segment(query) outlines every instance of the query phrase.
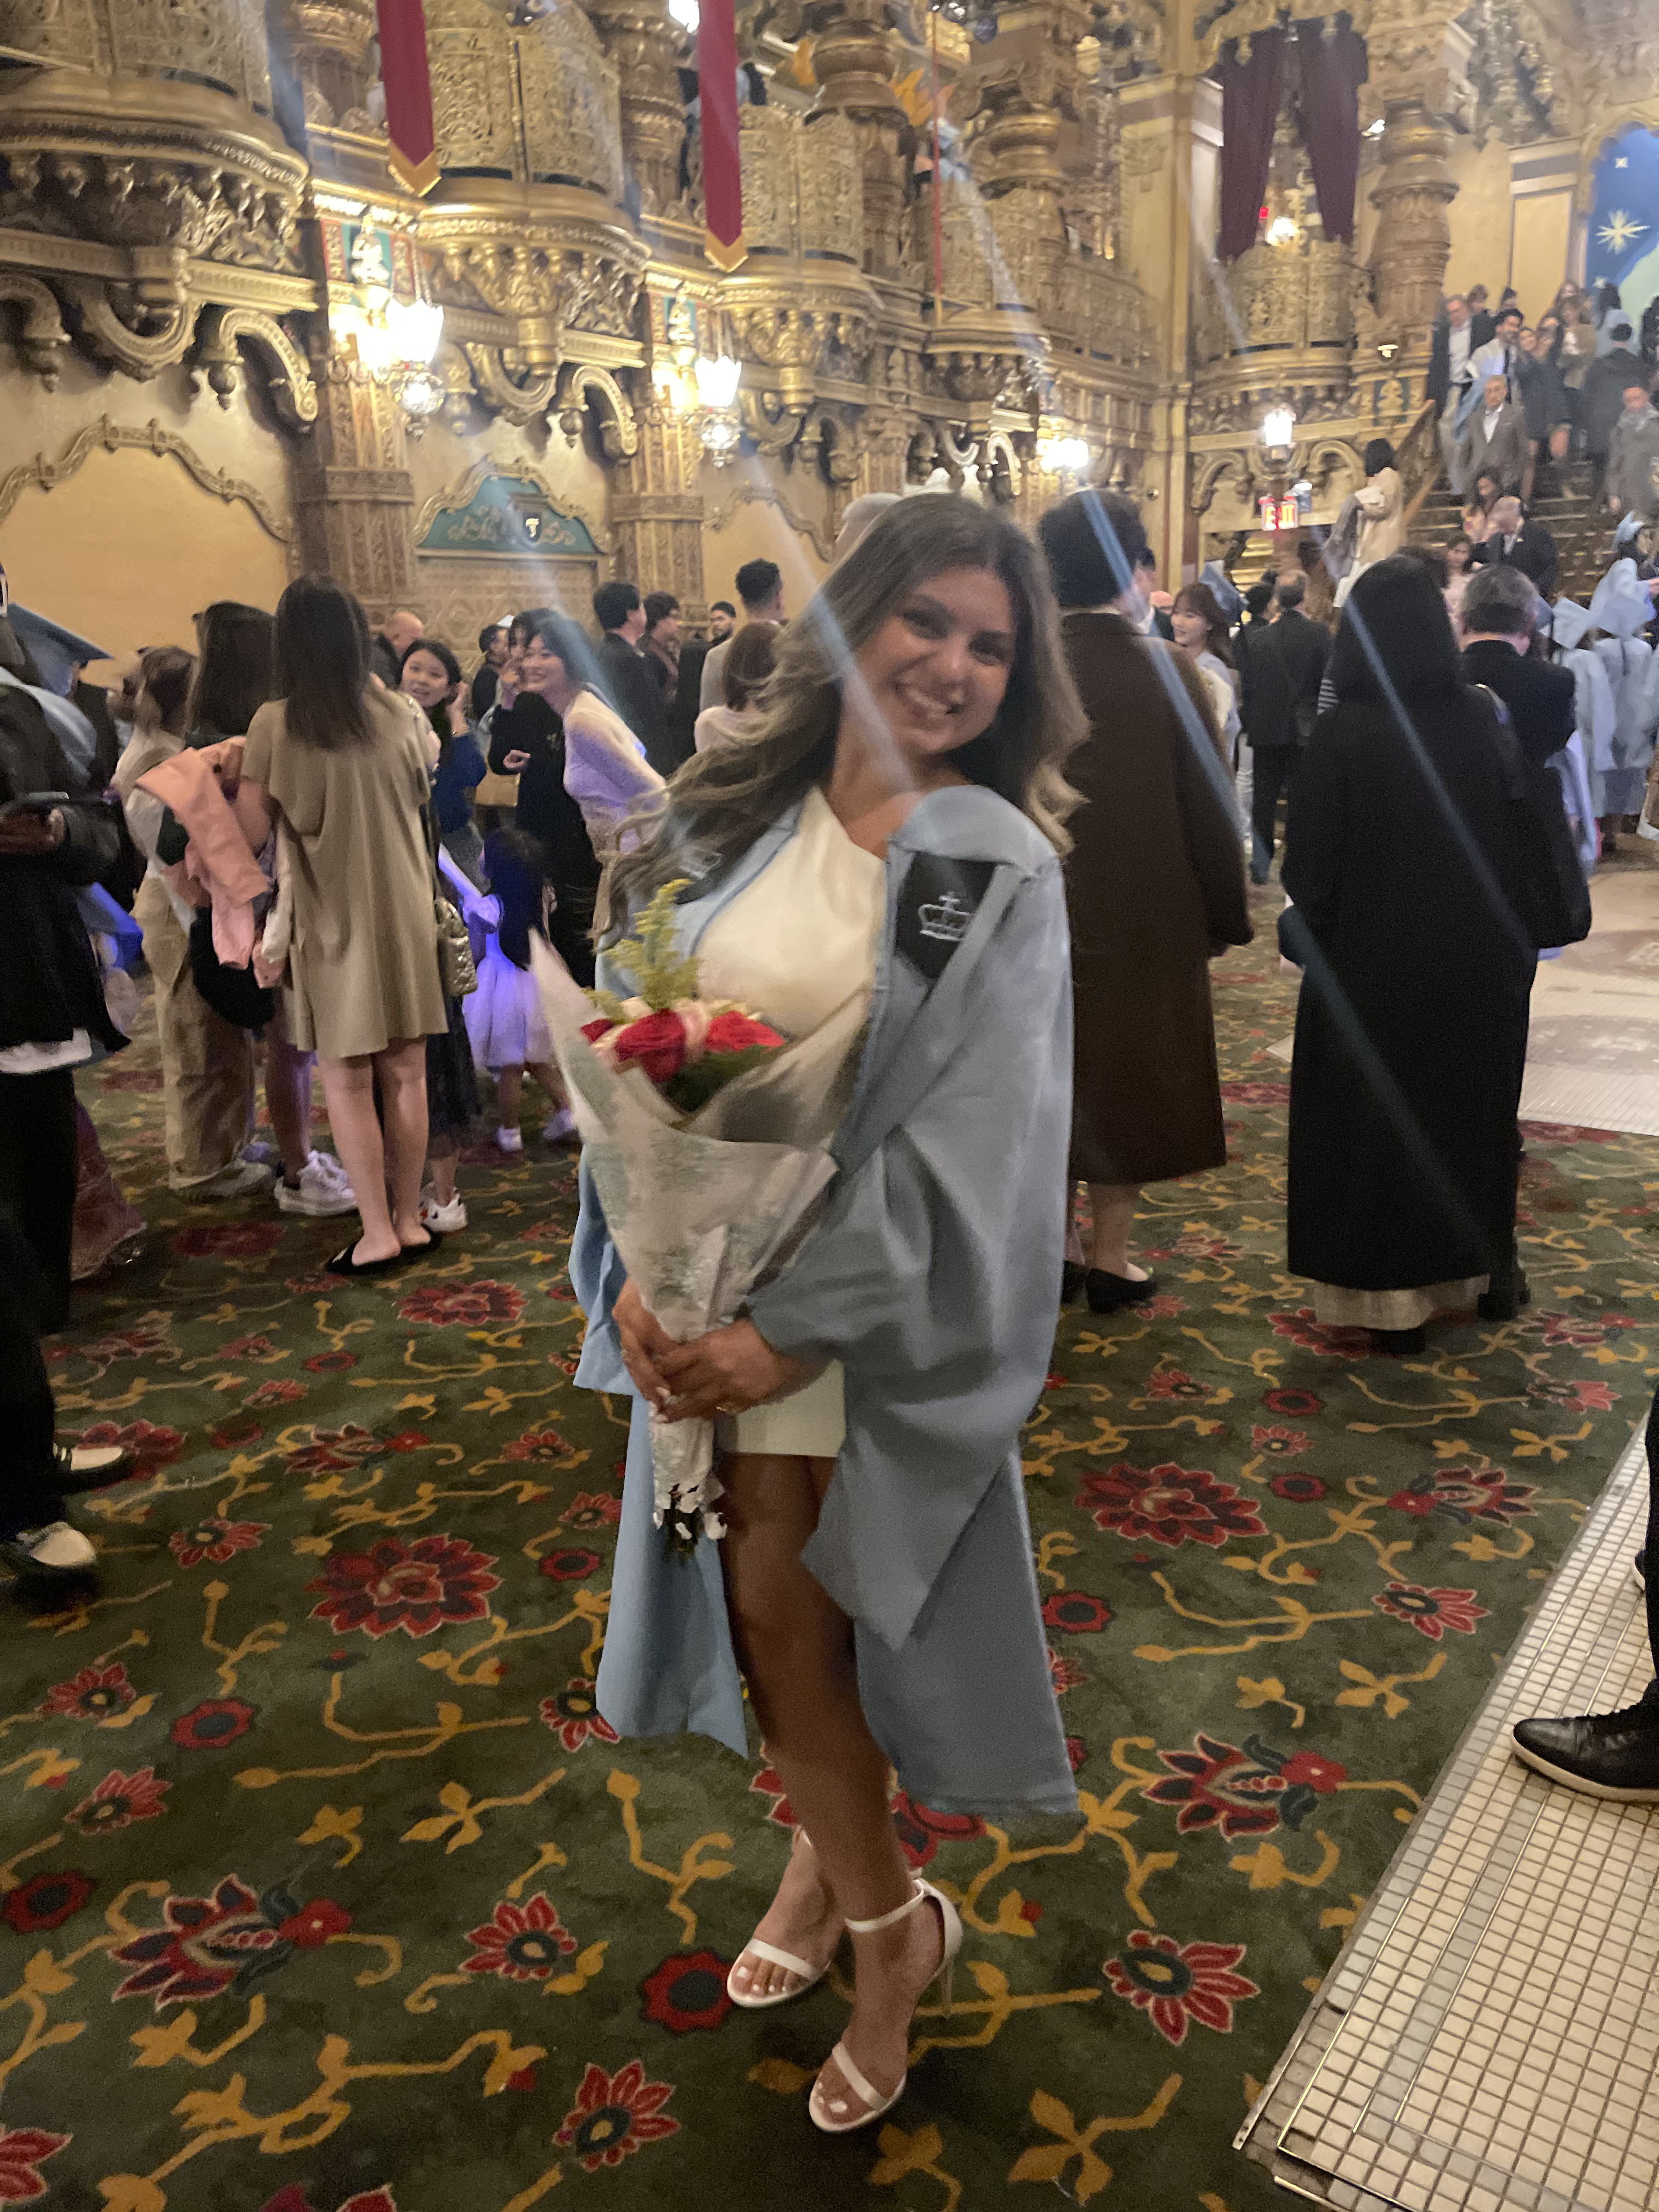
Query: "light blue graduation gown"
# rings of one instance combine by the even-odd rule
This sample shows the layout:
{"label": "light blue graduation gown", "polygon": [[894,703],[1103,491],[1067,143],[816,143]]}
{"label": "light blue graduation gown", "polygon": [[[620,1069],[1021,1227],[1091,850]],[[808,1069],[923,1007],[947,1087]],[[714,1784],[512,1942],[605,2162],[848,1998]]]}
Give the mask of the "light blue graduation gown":
{"label": "light blue graduation gown", "polygon": [[[1066,914],[1058,858],[1042,833],[997,795],[973,787],[929,794],[889,843],[886,920],[857,1088],[832,1148],[839,1168],[823,1216],[787,1270],[750,1299],[748,1311],[769,1343],[791,1357],[843,1363],[848,1434],[804,1563],[854,1623],[860,1695],[872,1732],[913,1797],[939,1810],[1004,1814],[1074,1809],[1075,1790],[1049,1674],[1023,1491],[1018,1436],[1042,1389],[1052,1352],[1063,1249],[1071,1100],[1071,995]],[[646,1404],[635,1395],[606,1643],[597,1680],[599,1710],[623,1735],[702,1731],[739,1753],[747,1750],[740,1680],[731,1638],[717,1546],[705,1536],[688,1558],[673,1554],[654,1523]],[[895,948],[908,869],[918,854],[992,864],[987,889],[942,975],[932,983]],[[576,1382],[584,1388],[633,1395],[610,1315],[624,1275],[585,1172],[571,1276],[590,1324]],[[779,821],[711,893],[679,908],[682,949],[693,952],[709,921],[758,875],[796,830],[798,806]]]}

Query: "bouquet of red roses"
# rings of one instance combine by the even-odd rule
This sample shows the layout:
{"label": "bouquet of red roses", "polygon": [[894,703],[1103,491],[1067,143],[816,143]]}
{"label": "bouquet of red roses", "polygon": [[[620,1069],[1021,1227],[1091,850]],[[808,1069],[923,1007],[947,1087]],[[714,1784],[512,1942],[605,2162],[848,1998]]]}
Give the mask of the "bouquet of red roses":
{"label": "bouquet of red roses", "polygon": [[[808,1038],[790,1042],[748,1008],[699,996],[696,960],[679,957],[675,940],[676,881],[657,893],[634,935],[605,954],[605,969],[633,981],[633,994],[581,993],[542,939],[532,937],[532,958],[593,1184],[613,1243],[644,1302],[670,1336],[686,1342],[737,1319],[750,1291],[795,1248],[836,1169],[828,1146],[843,1103],[824,1072],[843,1063],[852,1028],[864,1019],[861,998]],[[690,1548],[699,1534],[722,1535],[712,1422],[666,1420],[650,1411],[657,1519],[679,1548]]]}

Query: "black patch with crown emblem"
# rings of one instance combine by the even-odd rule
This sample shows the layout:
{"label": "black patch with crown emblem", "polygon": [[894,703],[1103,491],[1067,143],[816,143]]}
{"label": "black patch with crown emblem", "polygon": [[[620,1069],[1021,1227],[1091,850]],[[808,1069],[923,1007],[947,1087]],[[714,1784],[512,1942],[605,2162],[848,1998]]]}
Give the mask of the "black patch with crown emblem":
{"label": "black patch with crown emblem", "polygon": [[900,892],[896,930],[896,948],[927,980],[937,981],[964,934],[993,878],[994,862],[955,860],[933,854],[919,854],[912,860]]}

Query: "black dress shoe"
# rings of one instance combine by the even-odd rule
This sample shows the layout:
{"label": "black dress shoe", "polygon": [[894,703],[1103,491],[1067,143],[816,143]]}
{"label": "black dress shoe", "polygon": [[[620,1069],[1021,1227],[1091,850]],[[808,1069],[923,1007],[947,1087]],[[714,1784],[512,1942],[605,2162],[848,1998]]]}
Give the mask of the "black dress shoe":
{"label": "black dress shoe", "polygon": [[1607,1715],[1527,1720],[1515,1726],[1512,1738],[1517,1757],[1550,1779],[1593,1796],[1620,1802],[1659,1803],[1659,1705],[1644,1703]]}
{"label": "black dress shoe", "polygon": [[1401,1330],[1372,1329],[1371,1333],[1375,1352],[1383,1356],[1403,1357],[1420,1354],[1427,1350],[1426,1329],[1420,1326],[1415,1328]]}
{"label": "black dress shoe", "polygon": [[1140,1280],[1130,1279],[1105,1270],[1089,1269],[1084,1281],[1089,1310],[1096,1315],[1108,1314],[1141,1302],[1155,1294],[1158,1279],[1150,1275]]}
{"label": "black dress shoe", "polygon": [[1063,1306],[1074,1304],[1083,1291],[1088,1270],[1082,1264],[1066,1261],[1063,1265],[1060,1303]]}

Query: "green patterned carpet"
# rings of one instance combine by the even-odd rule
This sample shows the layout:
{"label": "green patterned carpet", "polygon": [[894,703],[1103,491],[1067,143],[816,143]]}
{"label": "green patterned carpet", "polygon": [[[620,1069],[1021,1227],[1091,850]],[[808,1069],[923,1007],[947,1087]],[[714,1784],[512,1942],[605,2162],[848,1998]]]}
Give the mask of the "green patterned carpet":
{"label": "green patterned carpet", "polygon": [[569,1161],[477,1152],[462,1170],[474,1228],[398,1285],[343,1286],[318,1272],[342,1231],[250,1206],[201,1218],[163,1191],[152,1040],[86,1082],[112,1164],[151,1220],[146,1255],[79,1305],[79,1328],[52,1351],[63,1429],[132,1443],[143,1477],[82,1504],[104,1556],[97,1602],[46,1619],[0,1604],[0,2200],[119,2212],[524,2212],[535,2204],[945,2212],[1088,2202],[1133,2212],[1242,2212],[1284,2201],[1229,2148],[1232,2133],[1646,1403],[1659,1358],[1659,1145],[1551,1127],[1530,1132],[1522,1230],[1536,1303],[1518,1325],[1451,1327],[1419,1362],[1385,1363],[1315,1326],[1281,1264],[1285,1067],[1265,1049],[1290,1030],[1292,999],[1265,933],[1218,970],[1234,1165],[1158,1195],[1142,1229],[1164,1285],[1152,1305],[1103,1324],[1067,1315],[1028,1448],[1029,1491],[1054,1662],[1083,1795],[1080,1817],[1015,1833],[900,1803],[910,1856],[959,1900],[969,1929],[954,2014],[919,2017],[913,2087],[885,2129],[831,2144],[810,2130],[803,2091],[844,2020],[845,1983],[760,2016],[727,2009],[720,1981],[778,1876],[789,1812],[763,1769],[704,1742],[615,1743],[592,1705],[624,1439],[623,1412],[570,1386],[582,1326],[563,1272],[574,1195]]}

